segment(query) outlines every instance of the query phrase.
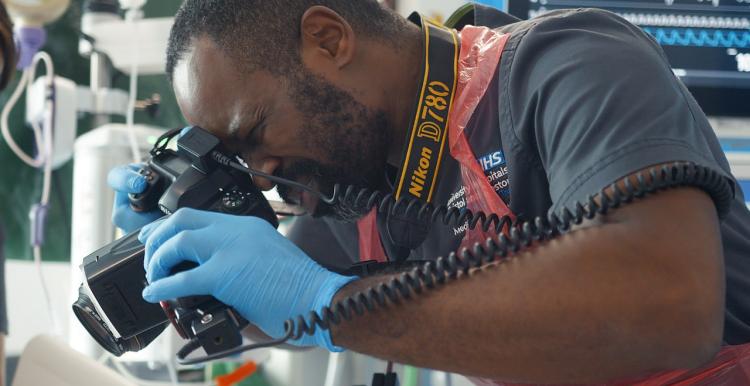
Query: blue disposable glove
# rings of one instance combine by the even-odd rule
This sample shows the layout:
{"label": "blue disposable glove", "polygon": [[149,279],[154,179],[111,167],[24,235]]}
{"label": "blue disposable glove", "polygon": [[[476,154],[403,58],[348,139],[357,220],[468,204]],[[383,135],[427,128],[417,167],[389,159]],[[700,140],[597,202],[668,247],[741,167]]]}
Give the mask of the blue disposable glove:
{"label": "blue disposable glove", "polygon": [[[115,197],[112,215],[112,222],[119,228],[129,233],[164,216],[162,212],[158,210],[142,213],[133,211],[130,205],[128,194],[138,194],[143,192],[147,186],[146,178],[138,172],[144,166],[141,164],[131,164],[129,165],[116,167],[109,172],[108,177],[108,184],[115,192]],[[184,136],[192,127],[185,127],[180,132],[179,137]]]}
{"label": "blue disposable glove", "polygon": [[[211,295],[234,308],[249,321],[262,329],[269,336],[277,338],[284,335],[284,321],[299,315],[307,316],[312,309],[318,312],[330,304],[337,291],[355,278],[342,276],[325,269],[310,258],[263,219],[247,216],[236,216],[190,209],[181,209],[167,219],[150,224],[142,229],[139,240],[146,245],[145,263],[149,286],[142,292],[145,300],[152,302],[194,295]],[[314,336],[305,336],[292,344],[305,346],[316,345],[335,351],[342,351],[332,343],[329,332],[317,329]],[[172,268],[184,261],[191,261],[200,265],[196,268],[169,276]]]}
{"label": "blue disposable glove", "polygon": [[142,165],[136,164],[129,164],[131,165],[120,166],[111,170],[108,175],[108,184],[115,192],[114,205],[112,215],[112,222],[119,228],[129,233],[165,215],[161,211],[157,210],[146,212],[135,212],[130,206],[128,194],[136,194],[141,193],[147,188],[147,182],[144,176],[138,173]]}

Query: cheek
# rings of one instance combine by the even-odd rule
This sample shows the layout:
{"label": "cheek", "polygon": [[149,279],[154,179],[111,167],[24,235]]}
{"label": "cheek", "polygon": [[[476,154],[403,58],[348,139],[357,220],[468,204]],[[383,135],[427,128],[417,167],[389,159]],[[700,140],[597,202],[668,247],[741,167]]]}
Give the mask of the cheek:
{"label": "cheek", "polygon": [[310,150],[306,132],[309,128],[309,124],[305,118],[301,116],[299,112],[294,109],[289,108],[275,116],[275,119],[267,119],[266,128],[263,134],[262,142],[260,147],[265,147],[269,153],[276,152],[298,156]]}
{"label": "cheek", "polygon": [[322,117],[303,113],[289,94],[288,87],[282,86],[275,95],[273,107],[273,113],[266,117],[267,128],[261,145],[269,154],[288,158],[306,159],[321,162],[325,162],[328,158],[325,151],[320,145],[328,131],[320,122]]}

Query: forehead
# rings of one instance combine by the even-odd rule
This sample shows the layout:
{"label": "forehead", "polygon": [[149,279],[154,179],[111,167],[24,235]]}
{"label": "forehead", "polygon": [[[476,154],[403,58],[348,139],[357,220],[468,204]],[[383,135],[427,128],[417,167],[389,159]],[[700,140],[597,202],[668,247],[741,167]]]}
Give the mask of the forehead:
{"label": "forehead", "polygon": [[275,79],[268,74],[261,71],[246,71],[241,64],[227,55],[215,44],[207,38],[195,39],[191,48],[176,65],[173,76],[173,88],[181,111],[190,124],[203,127],[223,139],[227,138],[231,131],[238,130],[241,126],[252,124],[251,120],[258,110],[270,105],[274,99],[278,90]]}

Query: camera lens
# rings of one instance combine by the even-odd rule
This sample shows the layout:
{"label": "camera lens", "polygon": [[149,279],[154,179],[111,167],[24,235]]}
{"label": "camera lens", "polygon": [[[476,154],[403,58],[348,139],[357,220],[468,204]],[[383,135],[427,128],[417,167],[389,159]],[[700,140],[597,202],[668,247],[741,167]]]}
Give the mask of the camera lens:
{"label": "camera lens", "polygon": [[107,326],[106,322],[98,314],[92,301],[81,286],[79,290],[79,298],[73,305],[73,311],[83,326],[96,341],[105,349],[109,352],[118,357],[127,352],[136,352],[141,350],[147,346],[161,334],[169,324],[167,320],[145,331],[126,339],[116,339]]}
{"label": "camera lens", "polygon": [[166,320],[165,322],[132,337],[128,339],[123,340],[123,344],[125,351],[130,352],[136,352],[141,350],[146,347],[158,337],[166,328],[169,324]]}
{"label": "camera lens", "polygon": [[105,322],[98,314],[91,300],[83,291],[83,285],[79,290],[79,297],[72,307],[75,314],[83,326],[96,341],[105,349],[109,352],[118,357],[127,351],[118,343],[113,335],[107,327]]}

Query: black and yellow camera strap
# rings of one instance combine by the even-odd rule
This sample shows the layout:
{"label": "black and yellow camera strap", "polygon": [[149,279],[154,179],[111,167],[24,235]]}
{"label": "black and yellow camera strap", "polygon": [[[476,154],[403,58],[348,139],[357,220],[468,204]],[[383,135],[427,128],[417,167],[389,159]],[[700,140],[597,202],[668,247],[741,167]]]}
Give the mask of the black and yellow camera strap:
{"label": "black and yellow camera strap", "polygon": [[414,112],[414,119],[407,138],[395,196],[396,200],[408,196],[430,203],[438,179],[441,161],[447,140],[448,122],[455,94],[460,46],[457,31],[436,24],[415,13],[409,19],[416,24],[421,26],[425,37],[424,44],[424,68],[420,79],[421,84]]}
{"label": "black and yellow camera strap", "polygon": [[[431,202],[438,179],[448,135],[449,119],[456,90],[458,63],[460,48],[458,35],[456,31],[438,25],[415,13],[408,20],[422,27],[424,35],[424,68],[421,74],[419,91],[414,109],[412,126],[407,135],[403,152],[402,165],[399,171],[395,194],[395,199],[408,198]],[[386,254],[393,261],[402,261],[409,257],[410,251],[422,244],[429,231],[429,224],[415,218],[416,213],[405,213],[395,212],[377,220],[386,227],[388,240],[382,240]]]}

